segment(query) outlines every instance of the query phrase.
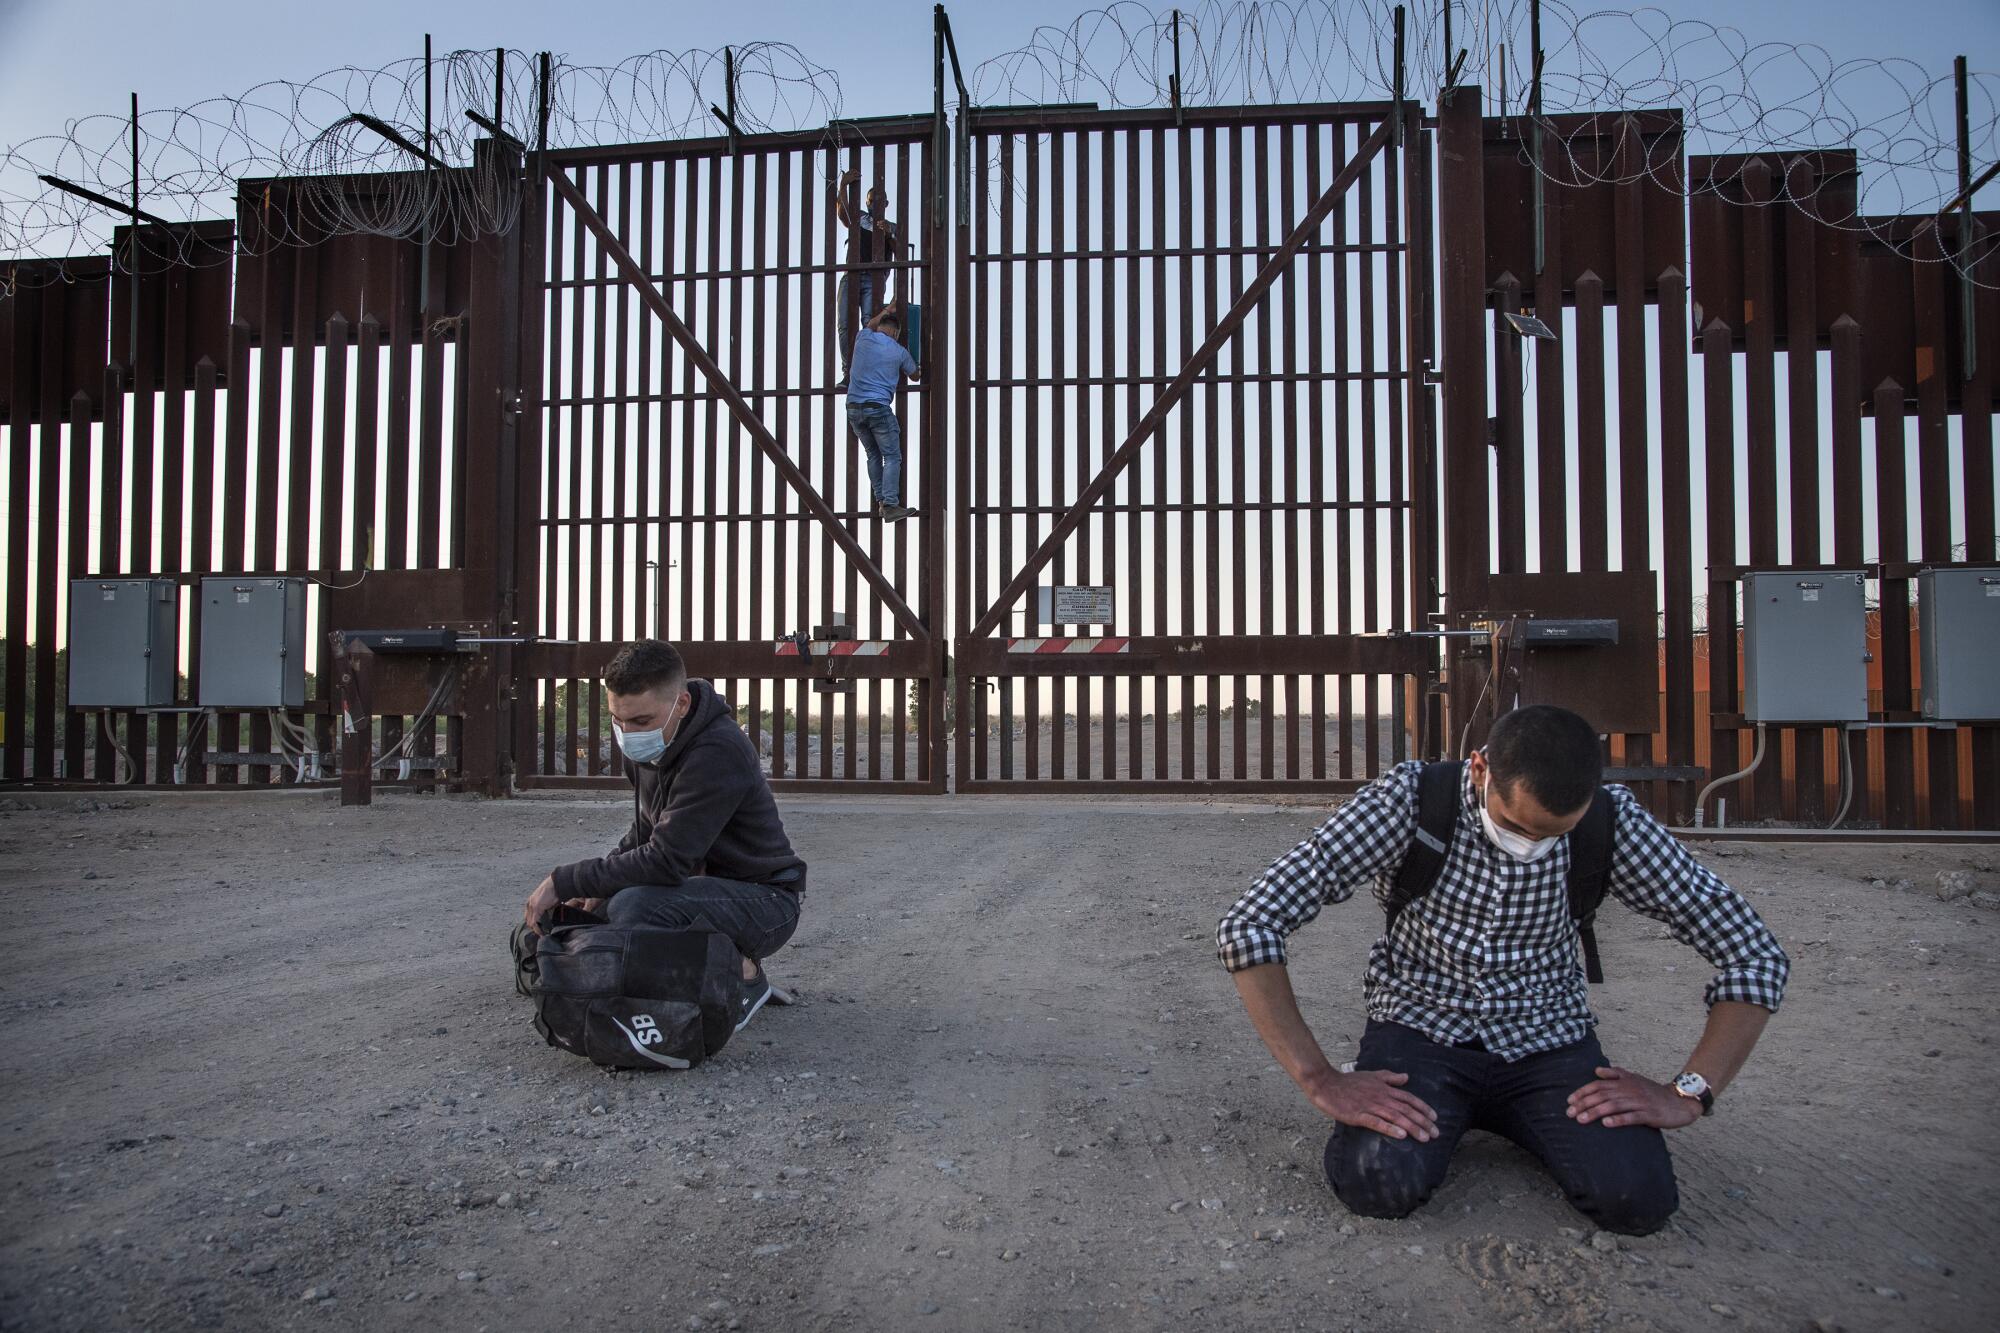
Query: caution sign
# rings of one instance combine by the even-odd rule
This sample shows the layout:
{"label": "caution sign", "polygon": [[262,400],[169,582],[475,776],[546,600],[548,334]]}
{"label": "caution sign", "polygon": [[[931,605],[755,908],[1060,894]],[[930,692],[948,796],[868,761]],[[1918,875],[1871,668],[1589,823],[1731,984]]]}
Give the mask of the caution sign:
{"label": "caution sign", "polygon": [[1110,625],[1114,623],[1115,613],[1114,589],[1109,586],[1056,586],[1038,588],[1039,623],[1050,626],[1075,625]]}

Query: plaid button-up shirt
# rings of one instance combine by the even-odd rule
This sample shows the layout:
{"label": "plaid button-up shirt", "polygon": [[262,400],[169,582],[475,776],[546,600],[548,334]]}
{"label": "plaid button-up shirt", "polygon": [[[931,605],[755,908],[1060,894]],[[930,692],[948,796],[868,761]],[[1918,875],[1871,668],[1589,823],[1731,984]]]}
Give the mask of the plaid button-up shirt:
{"label": "plaid button-up shirt", "polygon": [[[1479,821],[1478,795],[1468,775],[1462,786],[1460,814],[1444,865],[1431,891],[1399,914],[1394,929],[1371,948],[1364,989],[1369,1017],[1411,1027],[1446,1045],[1476,1040],[1509,1061],[1580,1041],[1595,1024],[1568,902],[1569,839],[1565,838],[1537,863],[1517,863],[1492,845]],[[1285,939],[1329,903],[1341,902],[1372,879],[1378,900],[1386,900],[1417,827],[1419,763],[1400,764],[1340,807],[1316,832],[1273,864],[1221,919],[1217,934],[1220,957],[1230,971],[1287,960]],[[1789,959],[1751,905],[1691,856],[1621,785],[1609,787],[1614,804],[1614,848],[1608,892],[1633,910],[1663,922],[1718,969],[1705,991],[1706,1003],[1732,999],[1777,1010],[1788,977]]]}

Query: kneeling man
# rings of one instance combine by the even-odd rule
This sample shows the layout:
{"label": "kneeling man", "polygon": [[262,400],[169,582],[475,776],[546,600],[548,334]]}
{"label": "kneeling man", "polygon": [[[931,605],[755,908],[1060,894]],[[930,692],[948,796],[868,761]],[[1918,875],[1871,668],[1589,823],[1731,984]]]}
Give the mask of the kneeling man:
{"label": "kneeling man", "polygon": [[529,896],[524,913],[529,929],[539,931],[542,917],[561,902],[600,913],[616,924],[711,929],[729,937],[745,957],[744,1022],[775,994],[758,964],[788,941],[797,926],[807,870],[788,840],[754,747],[727,704],[706,681],[690,680],[678,650],[662,641],[640,640],[622,649],[602,675],[626,775],[635,787],[635,819],[612,853],[556,868]]}
{"label": "kneeling man", "polygon": [[1609,1064],[1594,1033],[1569,896],[1570,834],[1589,810],[1603,773],[1599,740],[1583,717],[1559,708],[1532,705],[1500,718],[1485,749],[1464,764],[1456,823],[1431,888],[1401,909],[1371,951],[1364,986],[1368,1017],[1354,1073],[1336,1071],[1300,1015],[1286,969],[1286,937],[1370,880],[1385,903],[1419,832],[1420,763],[1403,763],[1345,803],[1310,837],[1272,865],[1219,922],[1218,948],[1261,1038],[1313,1105],[1337,1122],[1324,1158],[1332,1187],[1348,1208],[1367,1216],[1402,1218],[1423,1204],[1442,1183],[1456,1145],[1467,1129],[1483,1128],[1511,1139],[1541,1160],[1576,1208],[1605,1230],[1639,1236],[1660,1228],[1678,1207],[1677,1189],[1662,1130],[1684,1128],[1707,1114],[1743,1065],[1784,992],[1789,960],[1750,904],[1701,865],[1620,786],[1611,786],[1609,892],[1634,910],[1663,922],[1718,969],[1707,988],[1708,1021],[1690,1057],[1661,1081]]}

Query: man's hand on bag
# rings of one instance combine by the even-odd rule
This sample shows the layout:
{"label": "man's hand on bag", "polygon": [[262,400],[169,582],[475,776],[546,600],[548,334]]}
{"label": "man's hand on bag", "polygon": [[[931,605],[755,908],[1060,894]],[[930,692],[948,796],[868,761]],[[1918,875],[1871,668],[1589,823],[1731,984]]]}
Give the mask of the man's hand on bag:
{"label": "man's hand on bag", "polygon": [[1703,1115],[1700,1101],[1680,1095],[1670,1087],[1616,1066],[1596,1069],[1597,1079],[1569,1096],[1566,1114],[1581,1124],[1600,1123],[1608,1128],[1641,1125],[1664,1129],[1685,1127]]}
{"label": "man's hand on bag", "polygon": [[599,916],[605,916],[608,898],[571,898],[564,900],[563,905]]}
{"label": "man's hand on bag", "polygon": [[1343,1124],[1369,1129],[1395,1139],[1414,1138],[1423,1143],[1437,1137],[1436,1114],[1423,1100],[1401,1089],[1409,1075],[1381,1070],[1359,1071],[1346,1075],[1330,1068],[1308,1082],[1305,1089],[1312,1103],[1325,1114]]}
{"label": "man's hand on bag", "polygon": [[524,910],[524,917],[530,931],[538,934],[542,933],[541,918],[554,908],[558,902],[557,891],[553,878],[549,876],[544,879],[528,897]]}

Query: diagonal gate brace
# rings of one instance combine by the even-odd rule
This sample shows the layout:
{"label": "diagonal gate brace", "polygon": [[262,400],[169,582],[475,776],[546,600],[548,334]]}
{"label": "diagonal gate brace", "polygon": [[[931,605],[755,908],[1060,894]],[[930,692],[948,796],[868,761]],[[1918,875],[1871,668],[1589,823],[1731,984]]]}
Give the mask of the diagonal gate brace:
{"label": "diagonal gate brace", "polygon": [[1393,137],[1396,123],[1386,118],[1370,135],[1266,263],[1130,433],[993,603],[971,632],[971,638],[989,636],[1043,568],[1103,498],[1203,372],[1334,209],[1376,155]]}
{"label": "diagonal gate brace", "polygon": [[545,172],[548,181],[586,227],[680,347],[787,484],[798,495],[803,507],[824,527],[902,626],[918,639],[928,639],[929,632],[857,540],[846,528],[685,323],[677,316],[665,298],[595,208],[559,168],[552,167]]}

